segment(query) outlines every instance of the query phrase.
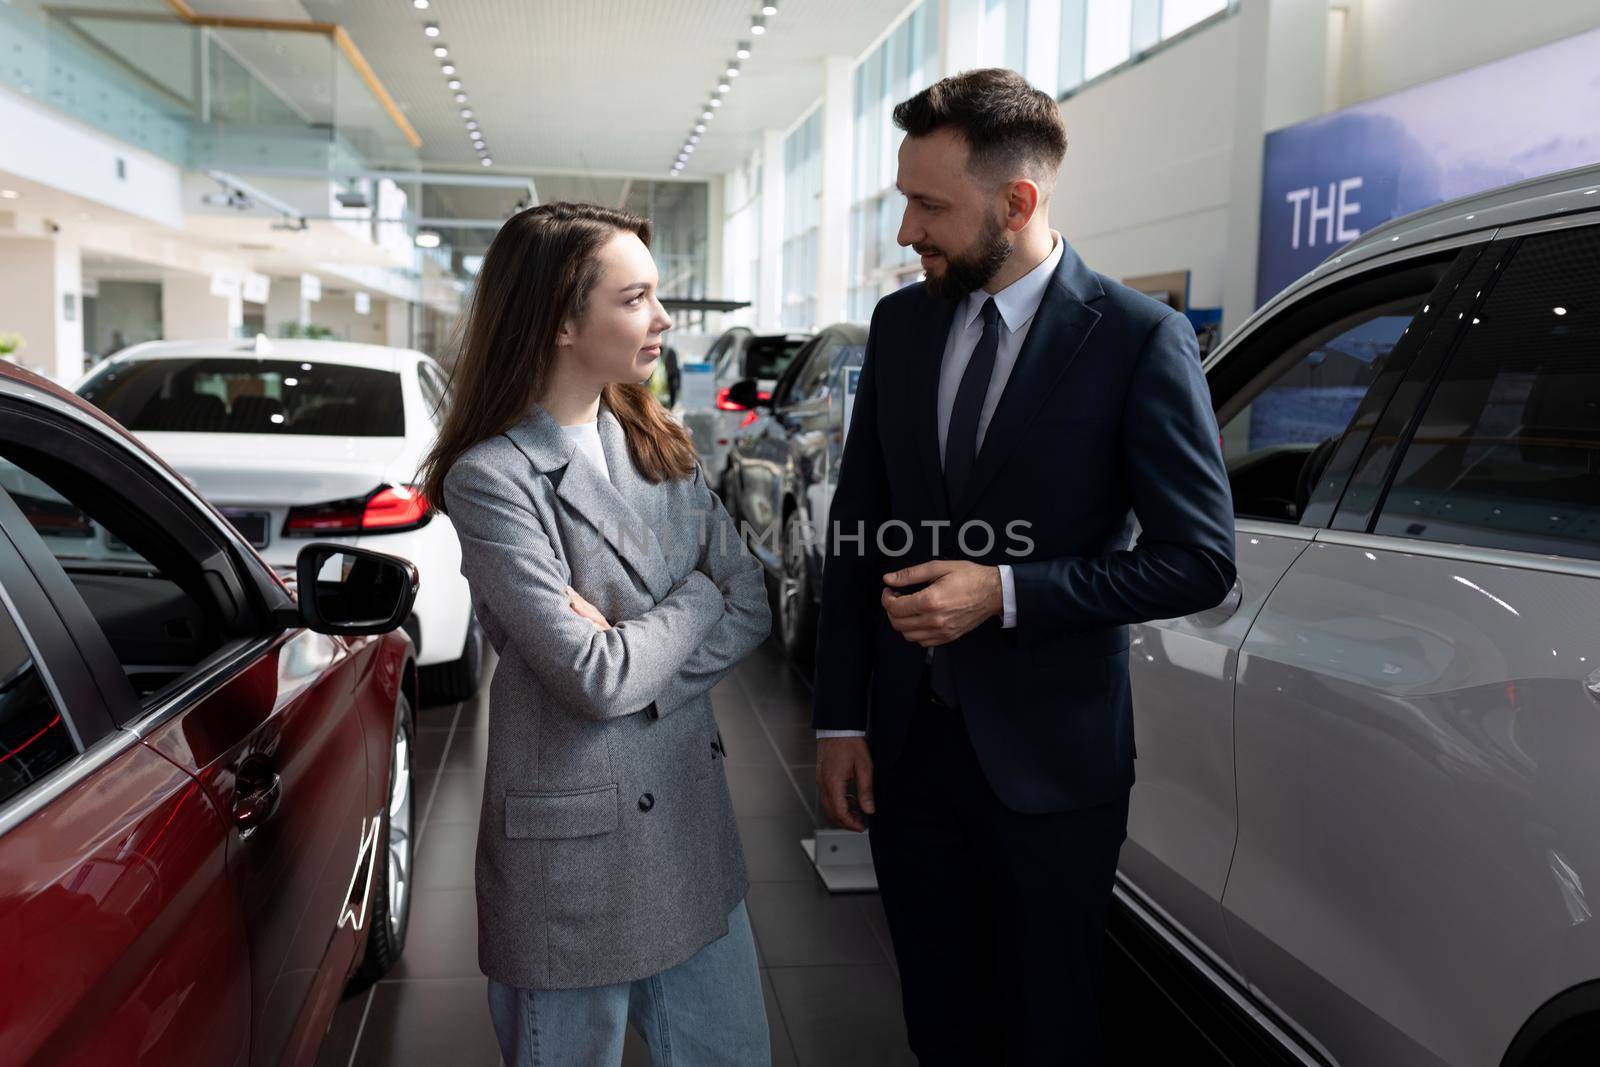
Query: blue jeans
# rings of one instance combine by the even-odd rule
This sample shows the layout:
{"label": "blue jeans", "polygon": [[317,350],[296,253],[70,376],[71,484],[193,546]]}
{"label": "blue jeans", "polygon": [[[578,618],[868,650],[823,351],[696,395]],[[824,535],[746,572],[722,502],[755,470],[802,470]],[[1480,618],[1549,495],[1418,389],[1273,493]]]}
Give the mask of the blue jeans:
{"label": "blue jeans", "polygon": [[506,1067],[614,1067],[622,1062],[626,1025],[631,1021],[650,1046],[652,1067],[768,1067],[770,1060],[769,1032],[754,943],[745,903],[741,901],[729,915],[727,934],[699,950],[692,958],[656,975],[610,986],[556,990],[525,990],[490,979],[488,993],[491,1016]]}

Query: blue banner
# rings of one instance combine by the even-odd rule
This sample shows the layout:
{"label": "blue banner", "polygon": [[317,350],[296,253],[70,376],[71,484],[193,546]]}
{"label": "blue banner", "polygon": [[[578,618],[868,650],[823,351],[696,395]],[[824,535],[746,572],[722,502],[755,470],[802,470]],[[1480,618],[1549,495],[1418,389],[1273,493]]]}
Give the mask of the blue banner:
{"label": "blue banner", "polygon": [[1600,29],[1273,132],[1265,140],[1257,296],[1258,307],[1333,252],[1388,219],[1445,201],[1526,179],[1600,161]]}

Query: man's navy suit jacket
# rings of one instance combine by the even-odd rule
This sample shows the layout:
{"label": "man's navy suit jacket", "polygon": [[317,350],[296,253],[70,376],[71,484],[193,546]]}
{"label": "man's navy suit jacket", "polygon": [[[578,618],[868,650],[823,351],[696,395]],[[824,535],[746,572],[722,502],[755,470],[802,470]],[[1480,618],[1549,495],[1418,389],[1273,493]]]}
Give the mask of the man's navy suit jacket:
{"label": "man's navy suit jacket", "polygon": [[[1135,753],[1128,667],[1128,624],[1193,614],[1221,603],[1235,583],[1233,515],[1230,490],[1194,331],[1184,315],[1088,269],[1069,245],[1054,273],[994,412],[961,499],[947,502],[937,432],[937,381],[957,302],[937,300],[919,283],[881,299],[874,312],[836,492],[831,503],[814,687],[814,727],[865,730],[880,777],[894,767],[913,715],[926,650],[893,630],[880,601],[884,573],[937,558],[1012,565],[1018,624],[1007,630],[995,616],[947,646],[962,715],[986,778],[1005,805],[1020,812],[1059,812],[1115,800],[1132,785]],[[969,527],[964,548],[955,533],[974,520],[989,527]]]}

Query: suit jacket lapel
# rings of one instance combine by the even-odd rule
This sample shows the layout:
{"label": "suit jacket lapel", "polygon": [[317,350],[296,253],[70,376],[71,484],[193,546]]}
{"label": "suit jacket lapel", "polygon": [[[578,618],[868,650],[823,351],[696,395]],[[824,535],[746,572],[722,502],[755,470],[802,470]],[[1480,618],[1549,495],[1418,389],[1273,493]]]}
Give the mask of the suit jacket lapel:
{"label": "suit jacket lapel", "polygon": [[952,521],[959,523],[969,515],[986,486],[1020,442],[1023,435],[1077,355],[1100,315],[1087,302],[1104,295],[1101,287],[1070,247],[1066,247],[1029,329],[991,419],[960,500],[953,503]]}
{"label": "suit jacket lapel", "polygon": [[671,588],[670,574],[655,533],[630,504],[628,498],[649,500],[655,487],[635,471],[628,453],[624,433],[614,415],[602,406],[598,429],[612,480],[608,480],[594,465],[575,455],[576,446],[561,426],[537,403],[526,417],[506,434],[523,451],[536,471],[547,474],[565,468],[556,490],[556,495],[595,528],[623,561],[627,563],[658,602]]}

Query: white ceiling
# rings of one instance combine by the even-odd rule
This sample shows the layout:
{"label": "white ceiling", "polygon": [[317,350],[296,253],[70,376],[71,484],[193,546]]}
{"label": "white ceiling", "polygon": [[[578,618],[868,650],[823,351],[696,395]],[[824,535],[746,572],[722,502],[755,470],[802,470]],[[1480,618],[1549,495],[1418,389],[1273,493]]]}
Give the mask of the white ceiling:
{"label": "white ceiling", "polygon": [[[861,55],[907,6],[907,0],[781,0],[764,36],[751,37],[748,29],[759,0],[433,0],[427,11],[417,11],[410,0],[192,0],[193,7],[206,13],[337,22],[343,25],[423,139],[422,158],[427,164],[476,165],[476,156],[431,48],[446,43],[495,161],[495,168],[664,176],[740,39],[751,40],[753,52],[682,175],[699,179],[734,168],[758,145],[762,129],[790,126],[822,93],[822,58]],[[442,26],[437,43],[421,31],[427,20]]]}

